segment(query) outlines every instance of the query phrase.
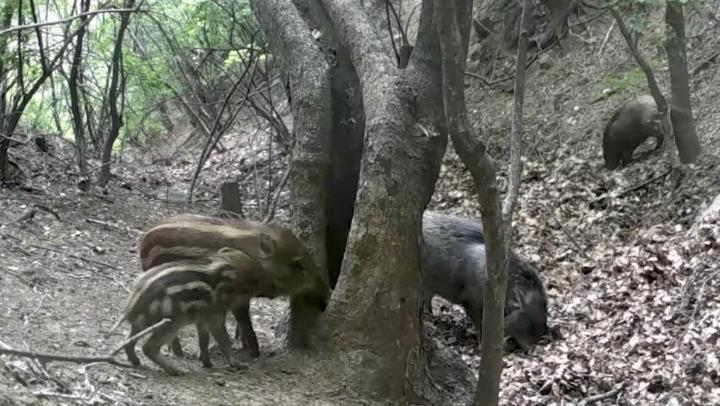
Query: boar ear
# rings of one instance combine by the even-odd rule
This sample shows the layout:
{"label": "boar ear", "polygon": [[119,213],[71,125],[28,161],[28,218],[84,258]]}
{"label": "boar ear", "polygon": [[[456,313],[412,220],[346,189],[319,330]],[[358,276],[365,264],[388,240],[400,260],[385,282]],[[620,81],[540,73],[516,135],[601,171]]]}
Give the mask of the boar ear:
{"label": "boar ear", "polygon": [[262,231],[259,236],[259,251],[262,256],[268,256],[273,254],[276,250],[276,242],[272,239],[270,235]]}

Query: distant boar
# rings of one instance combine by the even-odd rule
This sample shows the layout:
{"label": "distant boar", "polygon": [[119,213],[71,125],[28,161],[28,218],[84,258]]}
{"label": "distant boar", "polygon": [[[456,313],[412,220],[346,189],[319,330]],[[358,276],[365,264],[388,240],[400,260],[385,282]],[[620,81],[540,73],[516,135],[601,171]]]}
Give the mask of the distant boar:
{"label": "distant boar", "polygon": [[[322,310],[326,306],[330,291],[325,279],[321,277],[319,270],[305,247],[290,230],[277,225],[265,224],[239,219],[225,219],[194,215],[179,215],[165,220],[147,232],[140,243],[140,254],[142,266],[145,270],[157,265],[181,259],[201,258],[225,247],[241,250],[257,260],[272,274],[274,267],[286,265],[305,270],[313,277],[313,286],[300,293],[307,294]],[[250,297],[234,302],[231,309],[237,321],[235,337],[240,337],[245,351],[253,357],[259,356],[259,347],[249,313]],[[273,240],[276,248],[272,257],[263,258],[258,257],[259,235],[266,235]],[[172,350],[179,356],[182,352],[179,341],[176,337],[172,342]]]}
{"label": "distant boar", "polygon": [[615,112],[605,127],[603,135],[603,152],[606,169],[614,169],[628,164],[631,160],[634,150],[648,138],[655,138],[656,142],[655,151],[663,146],[663,134],[660,128],[660,119],[654,98],[649,95],[642,95],[627,102]]}
{"label": "distant boar", "polygon": [[[473,322],[477,331],[481,334],[482,324],[483,301],[487,286],[486,255],[482,224],[465,218],[429,211],[425,211],[423,218],[422,232],[424,243],[421,257],[424,285],[428,293],[428,303],[434,295],[439,295],[452,302],[463,306],[467,315]],[[511,251],[508,259],[507,282],[505,309],[505,334],[515,346],[525,349],[534,345],[548,332],[547,319],[547,301],[545,289],[536,269]]]}

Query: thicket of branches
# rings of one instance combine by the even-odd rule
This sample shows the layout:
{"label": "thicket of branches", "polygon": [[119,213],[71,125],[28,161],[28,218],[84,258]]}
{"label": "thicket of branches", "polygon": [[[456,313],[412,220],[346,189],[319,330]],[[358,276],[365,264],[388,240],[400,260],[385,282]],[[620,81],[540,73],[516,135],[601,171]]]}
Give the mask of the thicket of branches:
{"label": "thicket of branches", "polygon": [[[247,1],[216,0],[179,2],[150,2],[143,0],[106,1],[98,4],[87,0],[63,0],[48,2],[29,0],[9,0],[3,3],[0,18],[0,178],[5,182],[17,179],[18,166],[9,147],[32,139],[52,137],[72,145],[75,155],[73,166],[85,186],[91,180],[103,185],[108,182],[113,161],[127,144],[162,147],[169,138],[176,149],[191,143],[203,145],[203,152],[198,158],[196,176],[213,150],[222,149],[221,137],[233,129],[245,107],[255,112],[251,119],[265,121],[281,151],[288,151],[290,133],[281,118],[279,100],[286,98],[279,79],[270,73],[271,60],[267,57],[259,29]],[[163,151],[171,157],[173,151]]]}

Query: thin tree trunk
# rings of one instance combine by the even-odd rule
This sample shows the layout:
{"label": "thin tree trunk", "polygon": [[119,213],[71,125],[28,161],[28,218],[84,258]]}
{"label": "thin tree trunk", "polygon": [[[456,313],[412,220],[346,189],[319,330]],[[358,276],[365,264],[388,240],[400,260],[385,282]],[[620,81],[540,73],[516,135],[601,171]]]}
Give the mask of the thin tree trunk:
{"label": "thin tree trunk", "polygon": [[49,79],[50,82],[51,98],[53,104],[52,113],[54,123],[58,134],[61,135],[63,134],[63,130],[61,121],[59,113],[60,108],[59,108],[61,101],[58,99],[54,80],[52,74]]}
{"label": "thin tree trunk", "polygon": [[442,57],[443,87],[443,99],[448,128],[456,151],[472,175],[480,203],[487,255],[487,290],[484,298],[482,328],[482,357],[475,400],[475,405],[497,405],[502,363],[503,350],[505,293],[507,282],[506,274],[508,245],[505,239],[499,195],[495,179],[495,169],[483,142],[476,136],[468,119],[464,90],[464,72],[467,50],[472,4],[470,0],[451,2],[435,0],[436,16],[436,27],[440,41]]}
{"label": "thin tree trunk", "polygon": [[507,230],[508,239],[512,239],[512,218],[518,197],[522,171],[523,139],[523,113],[525,82],[525,75],[529,32],[530,26],[529,21],[532,17],[533,2],[529,0],[524,0],[521,21],[521,26],[516,61],[516,69],[514,89],[514,104],[511,122],[510,147],[510,165],[508,191],[503,206],[503,221]]}
{"label": "thin tree trunk", "polygon": [[664,135],[666,151],[671,161],[672,167],[678,167],[679,163],[677,151],[671,146],[675,143],[671,142],[673,135],[673,125],[670,115],[670,107],[661,92],[652,70],[650,66],[638,49],[636,40],[634,40],[629,30],[617,10],[611,8],[611,13],[617,24],[619,29],[625,40],[634,59],[645,75],[647,80],[650,92],[656,102],[659,114],[662,116],[662,128]]}
{"label": "thin tree trunk", "polygon": [[[119,134],[119,132],[123,125],[123,118],[118,110],[118,100],[123,89],[121,77],[123,41],[126,29],[128,28],[131,12],[122,12],[120,15],[120,21],[112,59],[112,70],[108,94],[108,100],[111,123],[110,124],[110,129],[103,145],[101,166],[98,178],[98,185],[105,186],[108,182],[110,178],[110,165],[113,145]],[[124,8],[129,9],[134,7],[135,0],[125,0]]]}
{"label": "thin tree trunk", "polygon": [[683,5],[680,1],[667,1],[665,19],[667,26],[666,50],[668,57],[671,87],[671,116],[677,148],[681,163],[691,163],[696,161],[701,152],[701,146],[695,128],[690,97],[689,80],[687,67],[686,38]]}
{"label": "thin tree trunk", "polygon": [[[72,114],[75,139],[75,144],[77,151],[78,168],[82,177],[87,177],[86,142],[84,132],[84,126],[79,97],[78,84],[81,70],[83,45],[84,36],[86,31],[85,24],[87,17],[80,17],[81,27],[77,35],[68,82],[68,87],[70,99],[70,106]],[[89,10],[90,0],[80,0],[80,13],[84,13]]]}
{"label": "thin tree trunk", "polygon": [[[9,35],[0,36],[0,182],[8,180],[9,168],[8,150],[10,143],[10,138],[14,129],[10,129],[9,123],[11,112],[8,108],[8,103],[12,102],[8,100],[9,90],[10,92],[8,74],[10,70],[9,65],[12,63],[13,59],[10,55],[6,55],[8,48]],[[8,28],[12,21],[13,10],[16,8],[15,1],[7,0],[2,8],[2,15],[0,21],[0,30]]]}

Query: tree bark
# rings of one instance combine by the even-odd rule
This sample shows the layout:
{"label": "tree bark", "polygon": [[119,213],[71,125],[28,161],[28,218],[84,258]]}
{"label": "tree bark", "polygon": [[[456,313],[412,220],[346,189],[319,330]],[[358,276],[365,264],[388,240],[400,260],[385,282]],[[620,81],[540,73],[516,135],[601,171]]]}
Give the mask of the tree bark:
{"label": "tree bark", "polygon": [[[80,16],[81,25],[75,42],[75,46],[68,83],[68,87],[70,99],[70,105],[73,121],[73,126],[75,138],[75,144],[77,151],[78,168],[82,177],[87,177],[86,142],[84,131],[84,126],[81,108],[78,88],[81,71],[83,44],[84,36],[86,31],[85,22],[88,17]],[[90,0],[80,0],[80,13],[85,13],[89,10]]]}
{"label": "tree bark", "polygon": [[[310,29],[304,22],[293,4],[285,0],[253,0],[251,4],[266,35],[272,51],[286,76],[292,93],[293,131],[296,139],[292,153],[289,186],[292,205],[291,209],[292,229],[305,244],[325,276],[327,268],[325,241],[325,190],[324,185],[328,163],[331,109],[330,102],[329,66],[310,33]],[[310,343],[310,335],[321,311],[303,297],[292,297],[291,302],[289,329],[287,338],[290,348],[307,348]]]}
{"label": "tree bark", "polygon": [[480,203],[487,255],[487,268],[488,274],[486,294],[484,298],[482,328],[482,358],[475,400],[475,405],[497,405],[502,363],[504,327],[504,307],[507,278],[506,272],[507,266],[508,245],[505,239],[498,189],[495,180],[495,169],[483,142],[475,135],[468,118],[464,92],[464,74],[472,4],[470,0],[451,2],[435,0],[436,14],[435,24],[441,46],[443,81],[443,97],[446,119],[453,144],[459,156],[471,173]]}
{"label": "tree bark", "polygon": [[[358,191],[353,219],[341,272],[332,300],[325,314],[322,331],[329,348],[347,365],[346,375],[355,387],[372,396],[396,401],[403,399],[411,400],[425,389],[417,386],[419,382],[425,383],[425,358],[421,351],[421,286],[418,255],[422,213],[430,199],[435,179],[428,178],[436,164],[438,143],[435,137],[417,127],[409,104],[413,97],[358,4],[340,0],[324,0],[324,5],[334,30],[345,48],[358,75],[365,111],[366,128]],[[390,330],[379,326],[394,326]]]}
{"label": "tree bark", "polygon": [[[363,144],[363,136],[365,129],[365,118],[359,82],[349,54],[334,31],[326,28],[325,47],[334,50],[335,62],[330,71],[330,93],[332,109],[330,147],[330,159],[324,188],[332,193],[326,193],[325,205],[327,224],[325,231],[329,282],[332,289],[336,286],[340,273],[354,211]],[[320,27],[333,27],[322,4],[316,1],[310,1],[306,13],[308,18]]]}
{"label": "tree bark", "polygon": [[529,0],[524,0],[522,7],[521,26],[517,51],[514,90],[514,102],[511,122],[510,145],[510,163],[508,191],[503,204],[503,221],[507,230],[508,239],[512,238],[512,219],[519,192],[522,170],[522,163],[523,147],[522,143],[523,129],[523,113],[525,77],[529,31],[530,27],[529,21],[532,17],[533,2]]}
{"label": "tree bark", "polygon": [[691,163],[696,161],[701,152],[701,146],[695,128],[690,97],[689,78],[687,67],[686,38],[683,4],[678,1],[668,1],[666,5],[666,14],[665,19],[667,26],[666,50],[668,57],[671,87],[671,118],[673,126],[676,145],[678,150],[681,163]]}
{"label": "tree bark", "polygon": [[[122,72],[122,56],[124,35],[129,23],[131,12],[120,12],[120,22],[113,52],[110,84],[108,92],[108,100],[110,116],[110,129],[103,145],[101,160],[101,165],[98,177],[98,184],[101,186],[106,186],[110,178],[110,166],[113,146],[123,125],[123,118],[118,110],[118,100],[123,89],[121,77]],[[135,0],[125,0],[124,9],[130,9],[134,7]]]}
{"label": "tree bark", "polygon": [[[9,91],[8,84],[9,80],[8,75],[10,70],[9,65],[13,59],[10,55],[6,55],[8,48],[9,35],[0,36],[0,182],[8,180],[9,173],[9,167],[8,150],[13,129],[9,130],[9,122],[11,113],[8,109],[8,99]],[[15,9],[15,2],[11,0],[7,0],[2,8],[2,14],[0,17],[0,30],[8,28],[12,21],[13,10]]]}

